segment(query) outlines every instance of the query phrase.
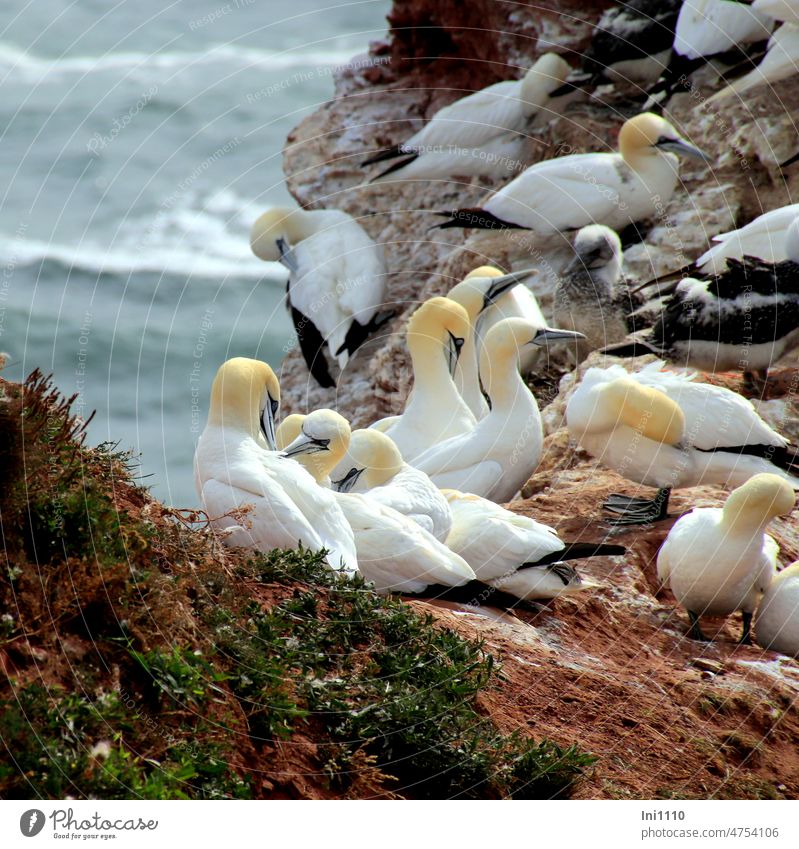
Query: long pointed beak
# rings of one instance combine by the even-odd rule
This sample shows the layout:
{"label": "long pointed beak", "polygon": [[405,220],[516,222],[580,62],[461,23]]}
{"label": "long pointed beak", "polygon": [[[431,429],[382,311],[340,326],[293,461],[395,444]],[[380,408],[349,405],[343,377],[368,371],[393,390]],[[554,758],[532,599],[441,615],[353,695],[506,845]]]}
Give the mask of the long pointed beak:
{"label": "long pointed beak", "polygon": [[708,164],[711,162],[710,157],[698,148],[692,145],[683,139],[676,139],[659,143],[657,147],[677,154],[687,156],[698,159]]}
{"label": "long pointed beak", "polygon": [[480,311],[481,313],[486,309],[500,297],[505,293],[528,278],[538,273],[538,269],[527,269],[509,273],[493,279],[491,284],[485,294],[483,304]]}
{"label": "long pointed beak", "polygon": [[461,344],[458,344],[458,339],[451,333],[449,333],[449,339],[447,343],[447,349],[446,353],[449,372],[454,379],[455,372],[463,345],[463,340],[460,340]]}
{"label": "long pointed beak", "polygon": [[363,472],[365,468],[358,469],[353,467],[341,480],[331,482],[333,489],[343,493],[350,492]]}
{"label": "long pointed beak", "polygon": [[326,450],[326,446],[322,446],[316,441],[302,434],[301,434],[281,452],[281,456],[288,458],[303,454],[308,454],[317,453],[321,451]]}
{"label": "long pointed beak", "polygon": [[583,334],[575,331],[564,330],[551,328],[542,328],[536,334],[534,338],[531,342],[538,346],[546,346],[554,342],[570,339],[570,340],[587,338]]}
{"label": "long pointed beak", "polygon": [[261,429],[270,451],[277,451],[275,429],[274,414],[270,396],[267,400],[267,403],[261,418]]}

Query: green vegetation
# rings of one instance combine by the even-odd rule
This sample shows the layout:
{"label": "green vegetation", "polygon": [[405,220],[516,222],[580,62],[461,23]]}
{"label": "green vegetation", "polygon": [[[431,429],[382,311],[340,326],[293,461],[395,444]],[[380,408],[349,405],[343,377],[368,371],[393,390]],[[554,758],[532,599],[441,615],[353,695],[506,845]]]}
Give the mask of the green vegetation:
{"label": "green vegetation", "polygon": [[8,484],[0,491],[0,517],[8,559],[0,578],[0,653],[10,677],[0,681],[0,798],[63,797],[221,798],[317,796],[502,797],[536,798],[566,795],[593,758],[575,749],[500,732],[479,707],[477,694],[490,694],[496,670],[484,648],[446,630],[400,601],[378,597],[359,581],[345,582],[324,567],[320,555],[296,550],[249,557],[224,550],[206,530],[187,527],[187,518],[158,504],[130,482],[129,458],[110,447],[82,448],[82,429],[46,380],[36,374],[21,388],[0,382],[0,470]]}

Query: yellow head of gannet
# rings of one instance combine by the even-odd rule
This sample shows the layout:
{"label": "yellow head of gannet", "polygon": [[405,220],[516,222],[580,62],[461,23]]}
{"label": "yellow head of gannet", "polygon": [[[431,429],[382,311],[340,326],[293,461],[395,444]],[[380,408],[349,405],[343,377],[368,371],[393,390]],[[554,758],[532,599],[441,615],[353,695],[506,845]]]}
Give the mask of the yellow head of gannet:
{"label": "yellow head of gannet", "polygon": [[262,260],[276,262],[280,261],[282,253],[280,245],[282,241],[287,245],[296,244],[309,236],[314,231],[307,224],[307,214],[304,210],[285,207],[273,207],[262,214],[251,227],[250,244],[252,252]]}
{"label": "yellow head of gannet", "polygon": [[302,428],[302,424],[306,416],[303,414],[293,413],[282,419],[276,430],[276,445],[278,450],[283,450],[300,435]]}
{"label": "yellow head of gannet", "polygon": [[554,53],[546,53],[540,57],[528,71],[522,81],[521,90],[521,100],[528,105],[528,112],[541,107],[546,101],[549,95],[563,84],[571,71],[569,64],[559,55]]}
{"label": "yellow head of gannet", "polygon": [[761,473],[754,476],[731,493],[724,504],[722,523],[726,528],[749,532],[765,526],[775,517],[788,515],[795,507],[796,495],[789,482],[777,475],[769,473]]}
{"label": "yellow head of gannet", "polygon": [[489,330],[485,337],[483,349],[481,353],[480,373],[486,382],[486,388],[493,403],[492,387],[495,382],[491,378],[492,371],[499,374],[502,378],[507,378],[507,366],[509,361],[518,361],[523,350],[531,345],[541,347],[560,340],[568,339],[572,340],[584,338],[583,334],[575,331],[544,327],[537,327],[526,319],[514,317],[501,320]]}
{"label": "yellow head of gannet", "polygon": [[471,326],[467,312],[461,305],[445,297],[433,297],[420,306],[410,318],[407,328],[407,342],[413,358],[414,353],[418,351],[426,357],[431,342],[437,345],[443,345],[450,365],[451,374],[465,341],[471,331]]}
{"label": "yellow head of gannet", "polygon": [[641,164],[646,157],[657,156],[663,151],[683,154],[707,161],[707,156],[700,150],[685,140],[668,121],[653,113],[646,112],[629,119],[621,128],[618,141],[619,151],[626,162],[633,168]]}
{"label": "yellow head of gannet", "polygon": [[278,380],[272,368],[266,363],[253,359],[238,357],[226,361],[218,370],[212,385],[208,424],[245,432],[257,441],[261,433],[271,451],[276,449],[274,418],[280,403],[280,388]]}
{"label": "yellow head of gannet", "polygon": [[351,432],[350,426],[346,419],[335,411],[327,409],[321,409],[308,414],[303,420],[300,433],[283,451],[283,456],[294,458],[304,466],[318,482],[324,481],[346,453],[350,442]]}
{"label": "yellow head of gannet", "polygon": [[597,401],[591,423],[598,429],[611,429],[618,424],[623,424],[638,432],[647,439],[669,445],[678,445],[683,439],[685,428],[685,416],[679,405],[664,393],[654,388],[643,385],[630,378],[621,377],[597,388]]}
{"label": "yellow head of gannet", "polygon": [[391,480],[405,465],[399,450],[393,441],[382,432],[372,429],[361,429],[352,433],[346,456],[341,464],[344,473],[341,479],[333,482],[334,487],[343,492],[349,492],[358,481],[362,482],[367,490],[380,486]]}
{"label": "yellow head of gannet", "polygon": [[469,316],[470,322],[474,325],[479,317],[491,304],[495,303],[506,293],[536,272],[534,268],[505,274],[495,267],[489,266],[482,266],[468,273],[465,278],[448,292],[447,297],[463,306]]}

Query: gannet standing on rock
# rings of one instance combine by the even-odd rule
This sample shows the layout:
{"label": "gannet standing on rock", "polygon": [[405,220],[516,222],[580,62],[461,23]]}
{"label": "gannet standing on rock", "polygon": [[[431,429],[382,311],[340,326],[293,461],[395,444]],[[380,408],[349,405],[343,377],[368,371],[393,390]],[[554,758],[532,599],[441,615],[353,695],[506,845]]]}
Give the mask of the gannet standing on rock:
{"label": "gannet standing on rock", "polygon": [[[412,520],[396,510],[363,495],[322,490],[332,495],[349,522],[354,535],[360,572],[366,580],[372,582],[377,592],[396,592],[422,593],[429,585],[460,586],[474,579],[474,572],[463,559]],[[307,416],[303,423],[303,433],[286,449],[286,453],[301,459],[319,482],[324,482],[346,454],[350,437],[349,423],[332,410],[317,410]]]}
{"label": "gannet standing on rock", "polygon": [[434,297],[422,304],[409,319],[407,330],[407,345],[410,353],[414,376],[413,391],[402,414],[384,431],[396,444],[406,462],[411,463],[429,447],[453,436],[469,432],[476,424],[475,418],[459,394],[451,375],[455,368],[466,339],[471,332],[469,318],[462,306],[446,298]]}
{"label": "gannet standing on rock", "polygon": [[574,339],[580,335],[573,332],[535,326],[521,319],[505,319],[490,330],[484,341],[480,371],[491,405],[490,412],[469,432],[434,445],[412,462],[414,466],[428,474],[437,486],[475,494],[499,503],[508,502],[529,478],[540,460],[543,438],[542,424],[536,399],[523,381],[519,372],[519,352],[529,345],[543,346],[565,339]]}
{"label": "gannet standing on rock", "polygon": [[705,614],[727,616],[741,609],[743,616],[742,643],[751,643],[750,626],[760,596],[769,586],[774,576],[779,548],[776,542],[764,532],[772,518],[788,515],[795,506],[795,492],[784,479],[771,474],[757,474],[730,494],[723,508],[695,508],[675,522],[658,554],[657,563],[658,576],[662,584],[668,584],[679,604],[687,610],[691,622],[690,637],[706,641],[699,624],[699,617]]}
{"label": "gannet standing on rock", "polygon": [[[446,541],[448,547],[462,556],[475,572],[477,580],[505,594],[524,600],[543,600],[596,587],[594,583],[582,580],[576,570],[563,562],[595,556],[614,556],[626,553],[623,546],[597,543],[564,543],[554,529],[531,518],[517,514],[481,497],[448,489],[444,491],[452,512],[452,529]],[[480,596],[480,589],[467,584],[464,597],[473,591],[475,596]],[[490,594],[486,600],[490,604],[493,598]]]}
{"label": "gannet standing on rock", "polygon": [[[298,543],[316,551],[328,549],[327,561],[332,568],[354,574],[358,567],[352,531],[332,493],[320,489],[308,472],[295,462],[283,458],[273,450],[275,446],[274,419],[280,396],[279,383],[268,364],[244,358],[233,358],[219,368],[212,387],[208,422],[198,442],[195,457],[195,481],[198,494],[214,528],[228,532],[226,544],[268,551],[277,548],[296,548]],[[253,508],[247,519],[248,528],[232,515],[248,506]]]}
{"label": "gannet standing on rock", "polygon": [[707,161],[706,155],[682,138],[672,125],[654,113],[643,113],[626,121],[619,132],[619,152],[574,154],[540,162],[530,167],[494,194],[480,207],[436,213],[451,218],[439,228],[528,229],[545,236],[580,228],[593,223],[603,224],[617,231],[655,216],[672,197],[679,178],[677,153]]}
{"label": "gannet standing on rock", "polygon": [[766,589],[756,612],[754,621],[756,642],[761,647],[799,658],[799,562],[795,562],[777,574]]}
{"label": "gannet standing on rock", "polygon": [[785,234],[785,260],[774,264],[752,257],[726,259],[726,268],[721,274],[703,279],[687,278],[680,281],[672,295],[664,302],[662,311],[648,335],[628,344],[611,347],[606,352],[617,356],[636,356],[651,352],[681,366],[695,368],[709,372],[735,370],[743,371],[750,384],[754,384],[753,372],[765,382],[769,366],[799,344],[799,213]]}
{"label": "gannet standing on rock", "polygon": [[622,248],[620,239],[614,231],[603,225],[588,225],[577,232],[574,241],[574,259],[560,274],[554,292],[553,321],[556,326],[581,332],[585,338],[575,342],[576,362],[581,362],[593,351],[625,338],[634,327],[630,315],[635,307],[629,291],[629,285],[622,272]]}
{"label": "gannet standing on rock", "polygon": [[340,492],[355,492],[367,495],[368,500],[373,500],[396,510],[414,521],[440,541],[444,543],[451,528],[452,518],[448,502],[428,476],[404,462],[398,449],[390,438],[376,430],[362,429],[353,432],[346,455],[331,472],[332,486]]}
{"label": "gannet standing on rock", "polygon": [[535,117],[543,121],[553,118],[568,98],[563,97],[553,100],[549,94],[562,84],[570,70],[569,65],[558,55],[549,53],[540,57],[522,79],[500,82],[460,99],[438,111],[421,130],[402,143],[372,156],[363,163],[363,167],[391,160],[397,160],[370,182],[374,183],[391,175],[404,179],[443,179],[454,176],[474,176],[507,177],[522,170],[526,130]]}
{"label": "gannet standing on rock", "polygon": [[383,250],[350,215],[338,210],[307,210],[276,207],[262,214],[253,225],[250,238],[253,254],[266,261],[280,262],[289,269],[287,301],[303,356],[312,375],[322,387],[335,387],[322,347],[326,344],[342,369],[369,335],[380,327],[392,314],[378,312],[384,304],[386,269]]}
{"label": "gannet standing on rock", "polygon": [[617,495],[607,500],[606,508],[619,515],[618,524],[641,524],[666,518],[671,489],[708,483],[736,487],[760,472],[773,472],[799,489],[799,458],[787,440],[766,424],[747,400],[726,388],[695,382],[692,375],[661,371],[665,364],[660,360],[631,375],[619,366],[589,369],[567,402],[566,419],[570,435],[595,458],[627,479],[659,489],[654,501]]}

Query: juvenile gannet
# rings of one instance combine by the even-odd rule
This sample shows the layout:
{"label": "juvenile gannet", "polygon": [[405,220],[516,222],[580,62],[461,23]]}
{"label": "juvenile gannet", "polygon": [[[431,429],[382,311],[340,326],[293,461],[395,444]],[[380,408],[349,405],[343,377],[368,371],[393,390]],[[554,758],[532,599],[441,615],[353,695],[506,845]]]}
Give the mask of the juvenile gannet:
{"label": "juvenile gannet", "polygon": [[366,495],[369,500],[373,500],[392,508],[411,519],[443,543],[446,539],[452,524],[451,512],[447,501],[428,476],[404,462],[398,449],[391,439],[379,431],[366,429],[353,431],[346,455],[330,474],[333,487],[341,492],[358,492]]}
{"label": "juvenile gannet", "polygon": [[[448,292],[447,297],[461,305],[466,311],[470,321],[471,331],[466,338],[455,368],[454,379],[457,389],[477,420],[485,416],[488,408],[479,380],[479,356],[482,344],[477,334],[484,335],[496,323],[495,319],[507,308],[510,318],[519,306],[527,309],[533,323],[542,327],[547,325],[533,294],[521,282],[536,271],[530,270],[502,274],[499,270],[486,265],[474,270]],[[507,303],[519,287],[528,293],[534,307],[524,298]]]}
{"label": "juvenile gannet", "polygon": [[275,434],[275,442],[277,450],[282,450],[300,434],[302,423],[305,417],[304,414],[293,413],[282,419],[277,427]]}
{"label": "juvenile gannet", "polygon": [[470,431],[475,426],[475,418],[459,394],[451,375],[454,370],[464,344],[471,331],[468,315],[460,305],[446,298],[434,297],[422,304],[410,318],[407,328],[407,344],[411,359],[414,376],[413,391],[401,416],[384,431],[396,444],[405,460],[410,463],[430,446],[456,435]]}
{"label": "juvenile gannet", "polygon": [[626,121],[619,132],[619,152],[575,154],[552,159],[533,165],[494,194],[480,207],[437,213],[451,219],[438,227],[470,227],[486,229],[530,229],[543,236],[580,228],[592,223],[601,223],[617,230],[653,217],[672,196],[679,180],[677,152],[707,161],[706,155],[690,144],[664,119],[652,113],[643,113]]}
{"label": "juvenile gannet", "polygon": [[751,5],[735,0],[685,0],[681,6],[676,25],[671,59],[662,76],[651,90],[652,95],[661,92],[668,98],[678,85],[683,85],[686,78],[711,59],[723,61],[728,58],[734,63],[742,57],[741,48],[765,41],[769,38],[774,21],[771,17],[755,11]]}
{"label": "juvenile gannet", "polygon": [[605,9],[593,32],[591,42],[583,53],[582,69],[580,73],[570,75],[565,85],[554,94],[565,93],[570,86],[595,87],[604,83],[620,82],[646,86],[655,82],[664,70],[670,57],[676,23],[682,0],[629,0],[625,3]]}
{"label": "juvenile gannet", "polygon": [[607,352],[617,356],[637,356],[643,353],[654,353],[680,366],[697,368],[709,372],[734,370],[743,371],[749,383],[754,383],[753,374],[764,380],[772,363],[799,345],[799,213],[785,234],[785,260],[773,264],[752,256],[741,259],[727,258],[725,270],[720,274],[702,279],[684,278],[664,302],[663,307],[649,334],[633,342],[609,348]]}
{"label": "juvenile gannet", "polygon": [[799,658],[799,562],[795,562],[776,575],[766,589],[755,614],[754,622],[756,643],[761,647]]}
{"label": "juvenile gannet", "polygon": [[[364,495],[323,490],[333,495],[354,533],[359,569],[365,579],[373,583],[377,592],[395,591],[421,594],[429,585],[459,586],[474,579],[474,573],[467,563],[414,521],[396,510]],[[316,410],[307,416],[303,424],[303,434],[287,447],[286,453],[303,460],[321,487],[346,454],[350,438],[349,425],[343,417],[331,410]]]}
{"label": "juvenile gannet", "polygon": [[612,495],[605,507],[621,515],[620,524],[644,523],[666,518],[671,489],[706,484],[737,486],[761,471],[774,473],[799,488],[799,458],[786,440],[763,421],[750,402],[726,388],[694,382],[694,375],[661,371],[665,364],[659,360],[630,375],[621,366],[589,369],[567,402],[566,417],[570,435],[592,456],[627,479],[659,489],[654,501]]}
{"label": "juvenile gannet", "polygon": [[657,555],[657,573],[662,584],[668,584],[677,601],[688,613],[691,623],[690,635],[693,639],[706,640],[698,623],[702,614],[725,616],[741,609],[743,617],[742,643],[750,643],[750,625],[760,596],[768,587],[774,576],[779,546],[764,530],[772,519],[790,513],[795,505],[795,492],[785,480],[772,474],[758,474],[732,492],[722,508],[695,508],[675,523]]}
{"label": "juvenile gannet", "polygon": [[372,332],[378,329],[392,314],[377,312],[383,306],[387,271],[382,247],[374,242],[352,217],[340,210],[308,210],[277,207],[269,210],[259,217],[252,227],[250,241],[253,253],[264,261],[280,262],[288,268],[287,301],[303,356],[313,377],[323,387],[335,387],[322,347],[326,344],[343,370],[351,356]]}
{"label": "juvenile gannet", "polygon": [[799,68],[799,25],[792,23],[785,23],[772,35],[768,43],[767,52],[754,69],[735,80],[710,98],[707,104],[712,104],[734,95],[739,97],[747,91],[763,84],[773,85],[796,75]]}
{"label": "juvenile gannet", "polygon": [[577,362],[584,360],[590,352],[625,338],[635,327],[631,314],[636,307],[629,290],[629,284],[622,271],[622,246],[618,235],[608,227],[594,224],[580,229],[574,239],[574,259],[558,276],[553,299],[553,322],[558,327],[579,331],[585,337],[576,341],[574,350]]}
{"label": "juvenile gannet", "polygon": [[482,496],[496,502],[508,502],[529,478],[539,463],[543,439],[542,425],[536,399],[521,378],[519,371],[519,353],[527,345],[546,345],[564,339],[573,339],[580,335],[573,332],[535,326],[521,319],[506,319],[494,326],[485,337],[481,360],[480,374],[491,403],[490,412],[469,432],[435,445],[414,460],[413,465],[430,476],[436,485]]}
{"label": "juvenile gannet", "polygon": [[571,68],[559,55],[548,53],[539,58],[522,79],[500,82],[460,99],[438,111],[422,129],[404,142],[370,157],[363,166],[391,160],[398,160],[371,181],[376,182],[391,175],[405,179],[432,179],[459,176],[508,176],[521,170],[526,131],[535,118],[547,121],[556,115],[566,98],[551,99],[550,93],[561,85]]}
{"label": "juvenile gannet", "polygon": [[[198,494],[214,528],[229,531],[226,540],[227,544],[267,551],[277,548],[295,548],[300,544],[313,550],[327,549],[329,565],[334,569],[354,573],[358,568],[352,531],[332,493],[321,489],[304,468],[270,450],[275,448],[274,419],[280,396],[280,388],[275,374],[267,364],[246,358],[233,358],[220,367],[213,383],[208,422],[198,442],[195,457],[195,481]],[[245,526],[229,514],[248,505],[252,507]]]}
{"label": "juvenile gannet", "polygon": [[[554,529],[531,518],[517,514],[481,497],[448,489],[443,491],[452,510],[452,529],[446,541],[448,547],[462,556],[475,572],[478,581],[523,600],[547,599],[596,587],[594,583],[582,580],[576,570],[564,562],[594,556],[611,556],[625,554],[624,546],[588,543],[564,543]],[[474,588],[475,595],[479,595],[479,589]]]}

